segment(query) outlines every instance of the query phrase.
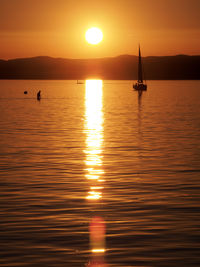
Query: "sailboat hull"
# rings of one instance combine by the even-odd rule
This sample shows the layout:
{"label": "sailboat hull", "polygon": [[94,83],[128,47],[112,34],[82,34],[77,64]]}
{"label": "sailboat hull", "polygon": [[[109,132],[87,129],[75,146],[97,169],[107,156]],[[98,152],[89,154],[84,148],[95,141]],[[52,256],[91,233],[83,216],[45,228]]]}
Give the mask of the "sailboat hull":
{"label": "sailboat hull", "polygon": [[135,83],[137,84],[133,84],[133,86],[134,90],[141,91],[146,91],[147,89],[147,85],[142,83]]}

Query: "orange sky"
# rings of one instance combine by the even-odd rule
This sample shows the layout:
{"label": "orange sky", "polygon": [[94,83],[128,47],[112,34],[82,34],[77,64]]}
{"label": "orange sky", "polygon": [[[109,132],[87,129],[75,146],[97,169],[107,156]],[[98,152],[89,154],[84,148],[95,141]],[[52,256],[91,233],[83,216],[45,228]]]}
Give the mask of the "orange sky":
{"label": "orange sky", "polygon": [[[55,57],[76,58],[107,57],[125,54],[137,54],[139,41],[141,44],[143,56],[158,55],[167,55],[184,54],[195,55],[200,54],[200,0],[103,0],[99,1],[91,0],[0,0],[0,59],[6,59],[24,57],[30,57],[42,55]],[[85,32],[88,28],[93,26],[101,28],[104,34],[104,39],[101,44],[94,46],[87,44],[84,38]]]}

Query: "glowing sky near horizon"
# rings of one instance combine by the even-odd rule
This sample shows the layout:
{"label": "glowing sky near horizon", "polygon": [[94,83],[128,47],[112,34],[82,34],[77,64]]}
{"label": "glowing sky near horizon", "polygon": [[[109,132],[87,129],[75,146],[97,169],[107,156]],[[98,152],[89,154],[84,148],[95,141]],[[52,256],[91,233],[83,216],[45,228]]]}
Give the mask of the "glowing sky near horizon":
{"label": "glowing sky near horizon", "polygon": [[[200,9],[200,0],[194,0],[101,0],[101,2],[89,0],[41,0],[0,0],[0,35],[1,41],[0,58],[5,59],[21,57],[29,57],[43,55],[55,57],[78,58],[86,58],[115,56],[125,54],[137,54],[138,43],[141,42],[142,52],[142,56],[184,54],[195,55],[200,54],[200,21],[199,17]],[[104,41],[97,46],[92,46],[85,42],[85,31],[91,27],[98,27],[102,29],[104,37]]]}

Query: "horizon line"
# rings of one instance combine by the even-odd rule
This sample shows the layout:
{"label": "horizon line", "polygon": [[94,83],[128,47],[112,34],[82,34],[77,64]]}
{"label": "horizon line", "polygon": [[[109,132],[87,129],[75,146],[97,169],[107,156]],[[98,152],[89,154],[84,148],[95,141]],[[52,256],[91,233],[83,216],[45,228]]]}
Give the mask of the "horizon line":
{"label": "horizon line", "polygon": [[[22,59],[26,59],[43,58],[61,59],[78,60],[87,60],[104,59],[113,58],[122,57],[126,57],[124,56],[131,57],[138,57],[138,55],[124,54],[120,54],[122,55],[110,56],[101,57],[87,58],[80,58],[62,57],[58,57],[43,55],[23,57],[9,58],[8,59],[0,58],[0,60],[5,61],[15,60]],[[149,56],[142,56],[142,58],[157,57],[171,57],[182,56],[186,56],[193,57],[200,56],[200,54],[193,55],[185,54],[176,54],[172,55],[161,55],[157,56],[153,55]]]}

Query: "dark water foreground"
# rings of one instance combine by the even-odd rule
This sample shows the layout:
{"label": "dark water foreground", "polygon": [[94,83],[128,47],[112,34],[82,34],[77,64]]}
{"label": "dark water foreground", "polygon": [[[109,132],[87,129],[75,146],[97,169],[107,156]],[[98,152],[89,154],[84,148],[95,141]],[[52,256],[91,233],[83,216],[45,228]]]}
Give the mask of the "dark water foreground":
{"label": "dark water foreground", "polygon": [[[200,226],[200,142],[199,138],[200,128],[200,81],[152,81],[148,83],[148,91],[139,97],[131,88],[131,82],[89,82],[77,85],[75,81],[0,81],[0,255],[0,266],[103,266],[200,266],[199,246]],[[41,90],[41,101],[36,100],[37,90]],[[22,94],[25,90],[29,91],[27,95]]]}

